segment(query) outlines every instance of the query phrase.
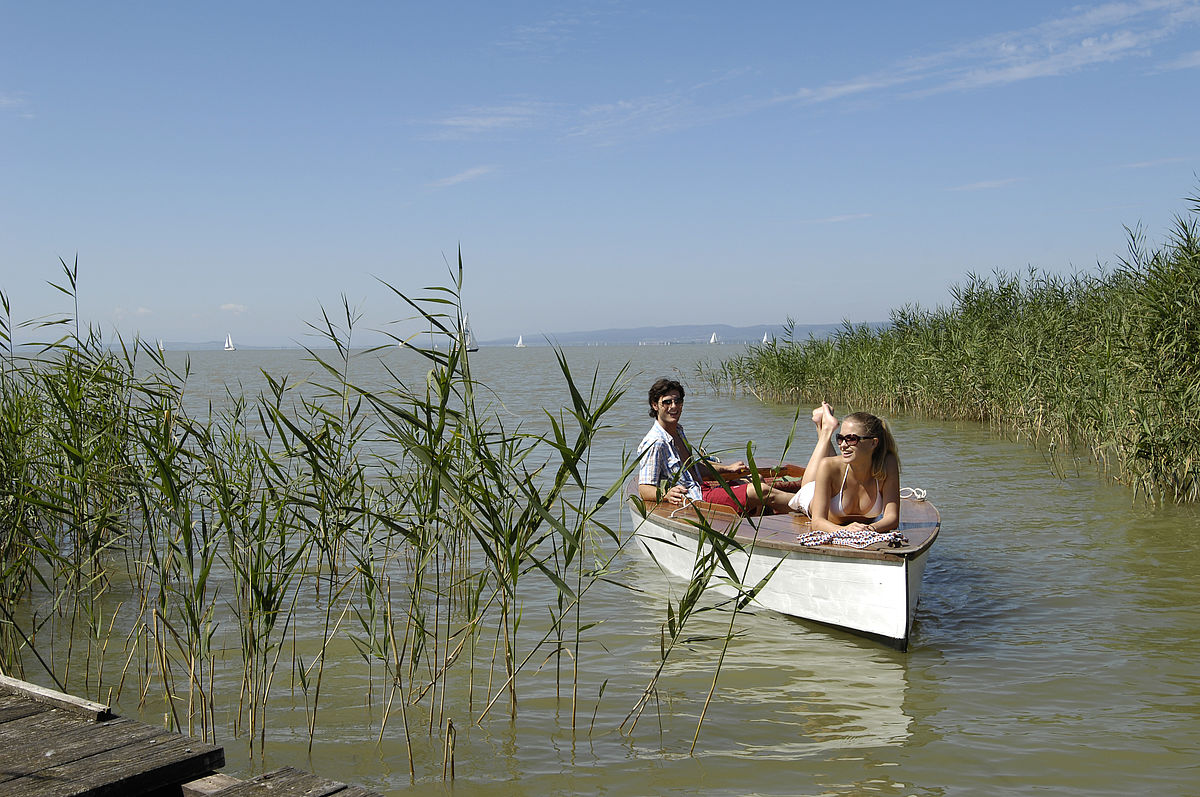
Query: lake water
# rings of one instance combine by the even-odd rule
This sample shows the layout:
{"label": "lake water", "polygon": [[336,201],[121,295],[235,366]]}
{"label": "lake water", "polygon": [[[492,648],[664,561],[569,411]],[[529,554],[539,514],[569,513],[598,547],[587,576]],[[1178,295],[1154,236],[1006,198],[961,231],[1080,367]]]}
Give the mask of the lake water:
{"label": "lake water", "polygon": [[[690,749],[715,671],[716,643],[696,642],[669,664],[653,703],[631,734],[618,730],[654,669],[669,582],[631,547],[621,555],[619,580],[642,591],[607,587],[588,595],[587,615],[602,624],[588,632],[581,656],[580,717],[574,734],[569,699],[556,699],[552,673],[537,673],[522,682],[516,720],[504,710],[476,723],[452,693],[446,703],[456,731],[454,784],[442,783],[443,738],[414,731],[417,782],[410,779],[403,731],[394,716],[380,737],[378,694],[368,709],[356,654],[347,645],[345,666],[331,670],[311,760],[308,756],[303,705],[283,695],[268,721],[267,768],[288,764],[392,794],[840,794],[927,795],[1023,793],[1200,795],[1200,589],[1200,514],[1195,507],[1150,507],[1099,477],[1090,462],[1068,463],[1064,477],[1034,445],[1005,440],[976,425],[891,418],[901,450],[904,485],[924,487],[942,514],[942,532],[928,562],[913,641],[908,653],[768,612],[741,616],[695,748]],[[748,439],[760,458],[778,458],[796,408],[762,404],[751,398],[706,395],[693,373],[697,360],[729,357],[736,346],[571,347],[565,351],[577,379],[598,368],[603,380],[630,362],[630,388],[596,450],[595,464],[611,463],[594,481],[606,484],[617,471],[623,447],[633,447],[649,427],[645,390],[660,375],[676,375],[690,388],[683,422],[694,441],[711,425],[705,447],[742,459]],[[508,418],[541,428],[541,410],[566,404],[565,386],[550,348],[485,348],[471,356],[475,376],[494,388]],[[298,351],[241,351],[192,353],[194,399],[221,399],[224,381],[256,389],[259,369],[302,376],[315,370]],[[425,367],[412,352],[389,350],[355,365],[359,383],[381,385],[390,379],[379,360],[419,381]],[[220,737],[233,775],[252,772],[239,741]],[[728,616],[709,612],[692,626],[696,635],[723,634]],[[805,406],[792,461],[805,461],[813,438]],[[614,505],[609,519],[629,534],[628,512]],[[531,624],[541,616],[535,598],[525,598]]]}

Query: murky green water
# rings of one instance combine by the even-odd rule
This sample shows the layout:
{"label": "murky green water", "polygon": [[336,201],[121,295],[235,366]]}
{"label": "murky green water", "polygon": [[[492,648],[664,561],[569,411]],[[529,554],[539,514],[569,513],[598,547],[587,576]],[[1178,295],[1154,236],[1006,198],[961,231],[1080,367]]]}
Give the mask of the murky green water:
{"label": "murky green water", "polygon": [[[552,661],[521,682],[516,720],[509,719],[507,702],[480,723],[460,692],[445,696],[445,714],[456,727],[454,784],[441,782],[444,738],[426,733],[429,698],[408,713],[418,782],[412,783],[399,708],[381,731],[383,695],[348,642],[328,677],[310,760],[303,700],[280,673],[277,706],[269,720],[267,768],[290,764],[389,793],[540,794],[877,794],[916,795],[1023,793],[1188,795],[1200,793],[1200,594],[1200,512],[1194,507],[1145,507],[1124,488],[1107,485],[1086,461],[1061,479],[1035,447],[998,438],[976,426],[892,419],[902,456],[904,485],[925,487],[942,513],[943,530],[928,562],[913,644],[907,653],[767,612],[741,618],[693,752],[693,737],[714,677],[716,643],[698,642],[668,667],[654,702],[631,732],[618,730],[653,672],[669,582],[631,547],[617,579],[632,588],[605,587],[587,595],[587,617],[602,624],[585,635],[576,715],[572,716],[568,676],[558,697]],[[690,392],[683,422],[694,440],[711,424],[705,446],[742,458],[746,440],[756,440],[758,457],[779,458],[793,409],[762,405],[753,399],[703,396],[691,374],[696,360],[729,354],[723,347],[569,348],[568,356],[577,377],[597,366],[608,376],[630,360],[633,385],[595,459],[613,463],[649,429],[644,390],[653,379],[679,367]],[[563,385],[550,349],[483,349],[472,359],[476,376],[494,387],[509,414],[536,428],[541,407],[564,403]],[[311,370],[296,352],[194,353],[196,398],[223,380],[255,385],[257,368],[302,373]],[[223,737],[232,775],[253,771],[240,742]],[[692,627],[697,635],[724,633],[727,616],[711,612]],[[385,352],[391,366],[419,375],[423,368],[410,352]],[[805,407],[792,462],[805,460],[812,440]],[[382,368],[363,365],[362,383],[385,379]],[[540,622],[536,595],[525,596],[530,625]],[[626,513],[614,505],[611,520],[629,531]],[[297,627],[298,634],[319,633],[313,619]]]}

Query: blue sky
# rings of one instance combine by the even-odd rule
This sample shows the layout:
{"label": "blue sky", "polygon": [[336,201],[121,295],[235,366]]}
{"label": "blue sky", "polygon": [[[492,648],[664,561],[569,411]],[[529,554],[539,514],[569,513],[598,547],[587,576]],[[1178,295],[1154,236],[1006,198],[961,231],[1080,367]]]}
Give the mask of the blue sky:
{"label": "blue sky", "polygon": [[83,318],[112,331],[180,341],[215,340],[229,331],[245,345],[305,340],[305,324],[346,298],[363,312],[363,330],[410,315],[374,278],[408,291],[443,282],[460,245],[466,268],[465,300],[479,338],[694,322],[740,324],[881,320],[900,303],[938,304],[966,273],[1039,268],[1060,273],[1115,262],[1125,249],[1125,226],[1141,225],[1158,241],[1200,183],[1200,1],[936,3],[306,3],[0,3],[0,285],[19,320],[66,307],[47,282],[78,254]]}

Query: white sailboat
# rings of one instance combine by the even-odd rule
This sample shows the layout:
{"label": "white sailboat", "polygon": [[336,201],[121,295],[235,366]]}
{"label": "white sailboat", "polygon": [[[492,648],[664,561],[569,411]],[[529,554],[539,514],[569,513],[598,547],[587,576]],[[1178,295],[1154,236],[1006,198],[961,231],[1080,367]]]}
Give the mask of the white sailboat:
{"label": "white sailboat", "polygon": [[518,339],[515,345],[516,348],[523,348],[527,346],[524,344],[522,335],[519,335]]}
{"label": "white sailboat", "polygon": [[767,344],[768,342],[768,336],[766,332],[765,331],[762,340],[762,344]]}
{"label": "white sailboat", "polygon": [[463,326],[464,332],[464,347],[467,352],[476,352],[479,348],[473,334],[469,319],[469,315],[464,316]]}
{"label": "white sailboat", "polygon": [[165,347],[163,342],[161,339],[157,339],[157,343],[156,344],[158,352],[162,355],[165,351]]}
{"label": "white sailboat", "polygon": [[232,340],[231,334],[227,333],[226,339],[224,345],[224,351],[237,351]]}
{"label": "white sailboat", "polygon": [[716,333],[714,332],[711,337],[709,341],[710,346],[711,345],[716,344],[718,342]]}

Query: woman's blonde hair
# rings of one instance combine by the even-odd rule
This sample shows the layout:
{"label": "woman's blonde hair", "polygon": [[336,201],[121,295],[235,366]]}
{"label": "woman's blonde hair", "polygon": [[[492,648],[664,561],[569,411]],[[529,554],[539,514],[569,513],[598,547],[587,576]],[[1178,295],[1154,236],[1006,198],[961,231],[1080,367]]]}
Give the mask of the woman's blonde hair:
{"label": "woman's blonde hair", "polygon": [[873,452],[871,461],[872,475],[882,482],[886,477],[885,463],[889,454],[895,457],[898,471],[900,466],[900,460],[896,443],[890,429],[884,420],[874,415],[864,412],[858,412],[845,417],[841,423],[852,422],[861,427],[863,436],[876,438],[878,442]]}

